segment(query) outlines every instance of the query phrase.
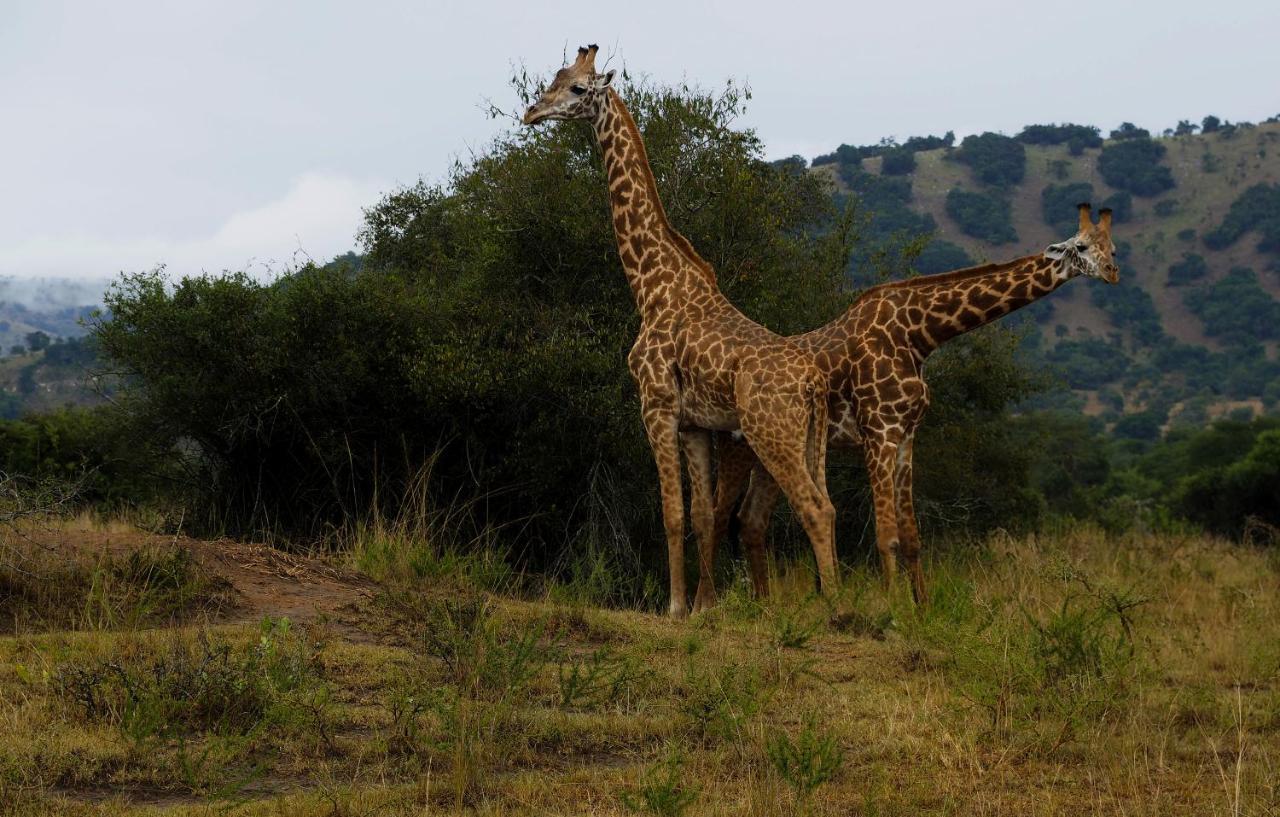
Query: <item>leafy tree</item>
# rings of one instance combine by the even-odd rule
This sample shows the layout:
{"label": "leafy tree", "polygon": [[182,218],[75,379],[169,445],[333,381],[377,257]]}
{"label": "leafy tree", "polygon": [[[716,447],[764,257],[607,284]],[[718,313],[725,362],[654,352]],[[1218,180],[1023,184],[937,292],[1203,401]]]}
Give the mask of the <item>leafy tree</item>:
{"label": "leafy tree", "polygon": [[925,275],[950,271],[972,266],[976,263],[963,248],[951,242],[939,239],[934,239],[927,244],[916,258],[914,264],[915,271]]}
{"label": "leafy tree", "polygon": [[1044,125],[1029,125],[1023,128],[1016,138],[1023,143],[1041,145],[1078,144],[1082,149],[1086,147],[1101,147],[1102,141],[1099,127],[1065,123],[1061,125],[1052,124]]}
{"label": "leafy tree", "polygon": [[1082,389],[1096,389],[1120,378],[1128,368],[1130,361],[1121,349],[1096,338],[1087,338],[1079,340],[1061,340],[1045,355],[1046,359],[1064,378],[1071,388]]}
{"label": "leafy tree", "polygon": [[1245,344],[1258,340],[1274,339],[1280,337],[1280,304],[1261,287],[1253,270],[1242,267],[1234,267],[1220,280],[1208,286],[1188,291],[1184,296],[1184,302],[1190,311],[1201,319],[1207,335],[1235,344]]}
{"label": "leafy tree", "polygon": [[1018,140],[998,133],[987,132],[980,135],[972,135],[965,137],[960,146],[950,157],[955,160],[968,165],[979,182],[996,187],[1009,187],[1021,182],[1025,174],[1026,158],[1024,144]]}
{"label": "leafy tree", "polygon": [[1170,169],[1160,163],[1167,150],[1164,146],[1147,138],[1127,136],[1124,140],[1104,147],[1098,159],[1099,172],[1108,185],[1144,197],[1154,196],[1175,186]]}
{"label": "leafy tree", "polygon": [[1111,131],[1109,135],[1109,139],[1118,141],[1138,139],[1143,140],[1149,140],[1151,135],[1147,129],[1140,128],[1129,122],[1124,122],[1116,129]]}
{"label": "leafy tree", "polygon": [[1175,136],[1193,135],[1201,127],[1185,119],[1179,121],[1174,131]]}
{"label": "leafy tree", "polygon": [[1127,286],[1123,282],[1126,275],[1132,272],[1125,269],[1122,273],[1122,284],[1117,286],[1095,286],[1089,288],[1091,300],[1105,312],[1117,327],[1128,328],[1137,342],[1147,345],[1158,343],[1164,336],[1159,314],[1149,294],[1142,288],[1130,282]]}
{"label": "leafy tree", "polygon": [[1217,116],[1209,115],[1202,119],[1202,131],[1206,134],[1218,131],[1221,125],[1221,121]]}
{"label": "leafy tree", "polygon": [[1092,202],[1094,190],[1092,184],[1083,182],[1063,185],[1048,184],[1042,191],[1041,196],[1042,219],[1054,230],[1055,235],[1065,238],[1076,233],[1078,225],[1078,212],[1077,205],[1082,202]]}
{"label": "leafy tree", "polygon": [[905,147],[885,152],[882,156],[881,172],[886,175],[897,176],[906,175],[912,173],[916,166],[915,153]]}
{"label": "leafy tree", "polygon": [[1184,252],[1181,261],[1169,266],[1167,286],[1181,286],[1203,278],[1208,273],[1208,266],[1203,257],[1194,253]]}
{"label": "leafy tree", "polygon": [[1010,202],[1003,197],[953,188],[946,197],[946,212],[960,227],[965,234],[996,245],[1015,242],[1019,239],[1012,225]]}
{"label": "leafy tree", "polygon": [[44,332],[38,330],[25,335],[26,347],[33,352],[39,352],[50,346],[51,338]]}
{"label": "leafy tree", "polygon": [[1250,230],[1255,230],[1262,236],[1257,248],[1263,252],[1280,253],[1280,184],[1274,185],[1260,183],[1250,187],[1235,200],[1220,225],[1205,235],[1203,239],[1206,246],[1216,250],[1225,249]]}
{"label": "leafy tree", "polygon": [[1132,220],[1132,194],[1122,191],[1113,194],[1102,201],[1098,207],[1103,208],[1110,208],[1113,212],[1113,223],[1122,224]]}

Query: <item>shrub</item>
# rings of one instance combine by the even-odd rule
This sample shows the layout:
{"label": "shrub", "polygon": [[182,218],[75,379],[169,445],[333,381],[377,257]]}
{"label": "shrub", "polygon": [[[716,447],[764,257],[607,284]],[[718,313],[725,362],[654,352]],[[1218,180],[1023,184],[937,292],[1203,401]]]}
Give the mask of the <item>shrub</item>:
{"label": "shrub", "polygon": [[1024,144],[1016,139],[992,132],[987,132],[980,135],[967,136],[956,151],[952,154],[952,158],[969,166],[973,172],[974,178],[983,184],[999,187],[1010,187],[1022,181],[1025,173],[1026,158]]}
{"label": "shrub", "polygon": [[1061,125],[1052,124],[1046,125],[1026,125],[1016,138],[1025,144],[1054,145],[1066,143],[1079,145],[1082,149],[1086,147],[1094,148],[1103,145],[1099,127],[1065,123]]}
{"label": "shrub", "polygon": [[1041,197],[1042,218],[1046,224],[1053,228],[1055,235],[1065,238],[1075,234],[1078,228],[1078,214],[1077,205],[1082,202],[1091,202],[1093,198],[1093,188],[1091,184],[1082,182],[1062,185],[1049,184],[1042,190]]}
{"label": "shrub", "polygon": [[1160,316],[1150,295],[1138,285],[1130,282],[1115,286],[1096,286],[1090,288],[1090,297],[1093,303],[1105,311],[1116,326],[1128,329],[1139,343],[1150,345],[1157,343],[1164,337]]}
{"label": "shrub", "polygon": [[928,243],[915,259],[913,265],[917,273],[925,275],[939,273],[964,268],[974,265],[974,261],[963,248],[951,242],[940,239],[935,239]]}
{"label": "shrub", "polygon": [[1235,266],[1225,277],[1209,286],[1189,291],[1184,295],[1184,302],[1190,311],[1198,316],[1204,324],[1206,334],[1212,337],[1220,337],[1226,342],[1240,344],[1280,337],[1280,304],[1261,287],[1253,270]]}
{"label": "shrub", "polygon": [[1122,141],[1104,147],[1098,159],[1099,172],[1108,185],[1144,197],[1154,196],[1174,187],[1175,183],[1169,168],[1160,163],[1167,150],[1164,146],[1147,138],[1127,137]]}
{"label": "shrub", "polygon": [[626,793],[622,795],[622,802],[633,811],[653,814],[659,817],[680,817],[698,799],[699,789],[683,782],[683,757],[675,747],[668,747],[664,758],[642,772],[636,794]]}
{"label": "shrub", "polygon": [[899,148],[883,153],[881,172],[886,175],[897,176],[910,174],[914,171],[916,166],[915,153],[907,148]]}
{"label": "shrub", "polygon": [[1203,278],[1208,273],[1208,266],[1203,257],[1196,253],[1183,252],[1182,260],[1169,266],[1167,286],[1181,286]]}
{"label": "shrub", "polygon": [[1110,131],[1109,139],[1119,141],[1128,140],[1150,140],[1150,131],[1136,126],[1132,123],[1124,122],[1117,129]]}
{"label": "shrub", "polygon": [[1211,249],[1219,250],[1230,246],[1248,231],[1255,230],[1262,236],[1257,248],[1263,252],[1280,253],[1280,185],[1263,184],[1252,185],[1234,201],[1220,225],[1204,235],[1204,244]]}
{"label": "shrub", "polygon": [[836,776],[844,762],[843,752],[833,734],[819,727],[817,715],[811,712],[798,735],[793,739],[783,731],[776,732],[766,743],[766,753],[778,775],[791,786],[802,812],[816,789]]}
{"label": "shrub", "polygon": [[1099,208],[1110,208],[1113,212],[1113,223],[1122,224],[1129,221],[1132,216],[1132,194],[1122,191],[1107,197],[1098,204]]}
{"label": "shrub", "polygon": [[946,211],[966,235],[984,240],[995,245],[1014,242],[1019,239],[1012,225],[1010,202],[996,195],[991,195],[954,188],[948,192],[946,199]]}
{"label": "shrub", "polygon": [[1123,375],[1130,363],[1124,351],[1101,340],[1089,338],[1081,340],[1062,340],[1045,356],[1049,362],[1057,367],[1071,388],[1095,389],[1114,381]]}

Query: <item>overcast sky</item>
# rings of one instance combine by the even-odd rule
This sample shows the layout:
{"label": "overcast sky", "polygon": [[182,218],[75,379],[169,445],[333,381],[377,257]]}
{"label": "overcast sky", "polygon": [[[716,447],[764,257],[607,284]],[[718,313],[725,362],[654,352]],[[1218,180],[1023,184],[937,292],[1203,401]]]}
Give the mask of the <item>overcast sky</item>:
{"label": "overcast sky", "polygon": [[606,58],[663,82],[689,81],[715,88],[731,77],[748,82],[755,93],[744,123],[758,129],[772,157],[826,153],[837,145],[928,133],[1015,132],[1027,122],[1074,121],[1110,128],[1128,119],[1155,131],[1210,112],[1231,120],[1258,120],[1280,112],[1280,2],[1269,0],[1038,3],[967,0],[946,3],[664,2],[630,0],[562,2],[174,2],[0,0],[0,275],[99,277],[166,264],[177,275],[234,268],[277,269],[303,253],[320,261],[354,247],[361,210],[398,185],[443,177],[452,159],[483,148],[503,124],[485,116],[484,100],[515,108],[507,83],[515,63],[548,75],[580,43],[599,42]]}

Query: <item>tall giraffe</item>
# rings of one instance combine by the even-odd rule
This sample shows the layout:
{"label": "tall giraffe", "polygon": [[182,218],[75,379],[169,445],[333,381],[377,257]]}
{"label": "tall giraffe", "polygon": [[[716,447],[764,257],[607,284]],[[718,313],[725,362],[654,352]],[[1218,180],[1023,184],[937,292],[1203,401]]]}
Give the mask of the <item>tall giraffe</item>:
{"label": "tall giraffe", "polygon": [[[900,551],[911,577],[913,595],[919,604],[928,600],[920,559],[920,542],[912,500],[912,450],[914,435],[929,403],[922,365],[931,353],[948,340],[975,329],[1051,293],[1073,277],[1089,276],[1114,284],[1120,279],[1111,232],[1112,210],[1100,209],[1098,225],[1093,224],[1088,203],[1079,205],[1079,231],[1072,239],[1049,246],[1043,253],[1009,261],[874,286],[859,297],[839,319],[798,338],[812,351],[827,377],[829,396],[829,445],[863,449],[874,498],[877,544],[887,586],[892,584],[896,571],[895,549]],[[733,505],[750,480],[739,514],[743,544],[756,593],[767,593],[764,550],[765,530],[778,490],[756,464],[751,451],[727,437],[720,440],[714,542],[724,537]],[[699,595],[715,592],[699,587]],[[699,582],[712,580],[708,572]]]}
{"label": "tall giraffe", "polygon": [[[662,206],[639,128],[611,84],[615,72],[597,73],[594,64],[597,46],[579,49],[575,63],[560,70],[522,119],[527,126],[550,120],[590,121],[601,149],[619,255],[642,319],[639,334],[627,359],[639,389],[643,422],[658,467],[669,564],[671,616],[687,614],[683,542],[685,528],[679,452],[683,445],[690,479],[690,515],[697,535],[702,573],[709,574],[714,547],[710,432],[740,430],[754,456],[793,505],[813,545],[824,593],[835,589],[834,512],[825,485],[826,379],[806,346],[777,335],[745,317],[720,293],[713,269],[671,225]],[[697,598],[695,610],[709,603],[706,597]]]}

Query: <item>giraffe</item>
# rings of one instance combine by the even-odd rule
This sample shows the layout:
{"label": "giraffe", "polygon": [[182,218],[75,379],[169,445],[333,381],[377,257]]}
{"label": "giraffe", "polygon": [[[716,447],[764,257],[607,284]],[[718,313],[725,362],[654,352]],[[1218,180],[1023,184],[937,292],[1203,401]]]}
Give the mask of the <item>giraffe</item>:
{"label": "giraffe", "polygon": [[[627,361],[638,388],[643,422],[658,469],[668,556],[671,616],[687,615],[684,557],[684,505],[679,456],[683,448],[690,481],[690,517],[697,537],[702,575],[710,573],[713,523],[711,433],[738,431],[774,484],[792,503],[813,546],[823,592],[833,592],[837,579],[834,545],[834,509],[827,495],[825,480],[827,383],[811,352],[800,343],[776,335],[739,312],[719,290],[713,269],[670,223],[662,206],[640,131],[611,82],[615,72],[595,72],[596,45],[579,49],[575,63],[561,69],[523,117],[525,126],[549,120],[589,121],[601,148],[619,256],[641,317],[640,330]],[[714,598],[696,597],[695,611],[710,605]]]}
{"label": "giraffe", "polygon": [[[823,327],[798,337],[812,350],[829,380],[829,444],[839,448],[862,448],[873,493],[877,541],[886,586],[892,586],[897,568],[895,551],[900,551],[908,570],[916,603],[927,603],[927,591],[920,561],[920,542],[912,499],[912,457],[914,436],[929,402],[922,364],[943,342],[986,324],[1051,293],[1071,278],[1088,275],[1116,285],[1120,277],[1111,236],[1112,210],[1101,209],[1097,226],[1092,221],[1089,203],[1078,204],[1079,230],[1070,240],[1050,245],[1043,253],[987,265],[878,285],[863,293],[842,316]],[[739,513],[743,543],[755,592],[761,596],[768,591],[763,536],[778,490],[757,466],[750,450],[726,437],[720,441],[713,542],[723,539],[734,503],[748,486]]]}

